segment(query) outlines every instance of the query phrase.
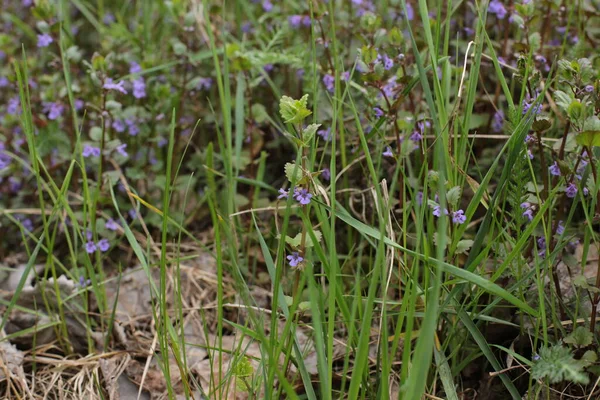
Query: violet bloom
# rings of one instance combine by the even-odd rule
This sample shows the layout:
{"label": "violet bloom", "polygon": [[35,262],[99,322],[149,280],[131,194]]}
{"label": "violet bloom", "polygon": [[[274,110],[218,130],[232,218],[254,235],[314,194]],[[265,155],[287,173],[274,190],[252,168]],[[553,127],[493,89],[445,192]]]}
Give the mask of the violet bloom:
{"label": "violet bloom", "polygon": [[562,220],[558,222],[556,233],[559,235],[562,235],[564,233],[565,229],[564,225]]}
{"label": "violet bloom", "polygon": [[287,199],[289,195],[289,190],[286,190],[282,188],[279,189],[279,194],[278,199]]}
{"label": "violet bloom", "polygon": [[569,183],[566,188],[565,191],[566,196],[569,198],[574,198],[576,195],[578,190],[576,185],[573,183]]}
{"label": "violet bloom", "polygon": [[586,85],[584,89],[587,93],[590,93],[594,91],[594,86],[592,85]]}
{"label": "violet bloom", "polygon": [[331,128],[327,128],[327,129],[318,130],[316,134],[323,138],[322,139],[326,141],[330,141],[331,139]]}
{"label": "violet bloom", "polygon": [[91,280],[89,279],[86,280],[84,276],[80,276],[79,281],[79,285],[81,288],[85,288],[87,286],[91,285]]}
{"label": "violet bloom", "polygon": [[286,257],[289,262],[289,265],[292,267],[296,267],[305,259],[301,256],[300,256],[298,252],[294,252]]}
{"label": "violet bloom", "polygon": [[59,103],[50,103],[48,106],[48,115],[47,115],[49,120],[55,120],[59,118],[62,114],[64,110],[65,106]]}
{"label": "violet bloom", "polygon": [[421,141],[423,138],[423,136],[420,131],[416,130],[411,134],[410,139],[410,140],[417,143]]}
{"label": "violet bloom", "polygon": [[538,248],[541,250],[538,253],[539,256],[543,258],[546,256],[546,241],[544,237],[541,237],[537,239]]}
{"label": "violet bloom", "polygon": [[383,66],[385,70],[390,70],[393,66],[394,64],[393,59],[392,59],[386,55],[388,54],[383,54],[382,58],[381,56]]}
{"label": "violet bloom", "polygon": [[455,212],[453,212],[452,219],[453,223],[458,224],[462,224],[466,221],[466,217],[463,210],[459,210]]}
{"label": "violet bloom", "polygon": [[384,114],[384,113],[382,109],[378,107],[374,107],[373,110],[374,114],[376,118],[381,118]]}
{"label": "violet bloom", "polygon": [[135,136],[139,134],[140,130],[139,126],[137,125],[135,120],[130,119],[126,119],[125,122],[128,128],[128,132],[130,136]]}
{"label": "violet bloom", "polygon": [[385,151],[382,154],[383,156],[388,157],[393,157],[394,155],[390,146],[387,146]]}
{"label": "violet bloom", "polygon": [[266,12],[270,12],[273,8],[273,4],[269,1],[271,0],[263,0],[262,3],[263,10]]}
{"label": "violet bloom", "polygon": [[0,88],[4,88],[9,86],[10,82],[9,82],[8,78],[4,77],[0,77]]}
{"label": "violet bloom", "polygon": [[533,100],[531,103],[527,102],[524,99],[523,104],[523,109],[522,114],[525,115],[530,109],[533,105],[532,114],[534,115],[538,115],[540,114],[542,109],[542,105],[540,104],[533,106],[534,102]]}
{"label": "violet bloom", "polygon": [[288,21],[289,25],[293,28],[299,28],[302,22],[302,16],[300,15],[293,15],[289,17],[288,16]]}
{"label": "violet bloom", "polygon": [[331,172],[330,172],[329,168],[324,168],[321,173],[322,176],[324,180],[330,181],[331,176]]}
{"label": "violet bloom", "polygon": [[406,18],[408,21],[412,21],[414,18],[414,10],[411,4],[410,3],[406,3]]}
{"label": "violet bloom", "polygon": [[419,191],[416,196],[416,200],[418,205],[422,205],[423,201],[423,196],[424,196],[422,191]]}
{"label": "violet bloom", "polygon": [[302,18],[302,24],[306,27],[310,27],[312,23],[310,16],[307,15]]}
{"label": "violet bloom", "polygon": [[92,156],[93,157],[98,157],[102,154],[100,148],[88,145],[85,145],[82,152],[83,157],[88,157]]}
{"label": "violet bloom", "polygon": [[115,22],[115,16],[111,13],[106,13],[103,18],[103,22],[105,25],[109,25]]}
{"label": "violet bloom", "polygon": [[208,90],[212,87],[213,82],[212,78],[200,78],[196,87],[197,90],[203,90],[201,89]]}
{"label": "violet bloom", "polygon": [[548,168],[552,176],[560,176],[561,174],[560,168],[559,167],[556,161]]}
{"label": "violet bloom", "polygon": [[130,62],[130,66],[129,71],[130,74],[136,74],[142,72],[142,68],[141,67],[138,63],[134,62]]}
{"label": "violet bloom", "polygon": [[126,153],[127,144],[122,144],[118,146],[117,146],[115,150],[121,155],[125,157],[129,156],[128,155],[127,151]]}
{"label": "violet bloom", "polygon": [[8,101],[7,110],[6,108],[7,113],[11,115],[15,115],[20,114],[20,102],[19,97],[13,97]]}
{"label": "violet bloom", "polygon": [[[433,207],[433,209],[432,214],[437,217],[441,217],[442,213],[442,211],[441,206],[437,205]],[[444,215],[449,215],[449,211],[446,209],[443,210]]]}
{"label": "violet bloom", "polygon": [[350,72],[348,71],[346,71],[341,74],[341,80],[345,82],[349,81],[350,79]]}
{"label": "violet bloom", "polygon": [[83,100],[81,99],[76,99],[74,102],[75,109],[78,111],[79,111],[83,109],[85,104]]}
{"label": "violet bloom", "polygon": [[106,78],[103,88],[107,90],[113,90],[118,91],[124,94],[127,94],[127,90],[123,87],[125,82],[121,80],[117,83],[116,83],[110,78]]}
{"label": "violet bloom", "polygon": [[326,88],[329,92],[333,92],[334,90],[335,79],[332,75],[328,74],[325,74],[323,78],[323,82]]}
{"label": "violet bloom", "polygon": [[37,37],[38,41],[37,42],[37,47],[40,48],[48,47],[53,41],[52,37],[48,34],[46,33],[42,33],[44,34],[38,34]]}
{"label": "violet bloom", "polygon": [[97,244],[98,249],[102,252],[106,252],[110,247],[110,245],[109,241],[105,238],[103,239],[101,239]]}
{"label": "violet bloom", "polygon": [[493,117],[492,127],[492,131],[496,133],[497,133],[501,132],[504,124],[504,114],[502,110],[497,110]]}
{"label": "violet bloom", "polygon": [[113,231],[114,231],[118,230],[119,226],[112,218],[110,218],[106,221],[105,225],[106,229]]}
{"label": "violet bloom", "polygon": [[501,1],[497,0],[492,0],[489,4],[488,8],[488,12],[492,14],[495,14],[498,19],[504,19],[507,14],[507,11]]}
{"label": "violet bloom", "polygon": [[97,248],[93,241],[92,242],[91,240],[87,242],[85,246],[85,249],[88,254],[91,254],[95,252]]}
{"label": "violet bloom", "polygon": [[305,205],[309,204],[311,199],[313,196],[308,190],[303,188],[301,189],[296,188],[294,195],[294,199],[300,203],[301,205]]}
{"label": "violet bloom", "polygon": [[115,131],[121,133],[125,131],[126,127],[122,120],[121,120],[118,119],[113,121],[112,126]]}
{"label": "violet bloom", "polygon": [[134,80],[133,81],[133,93],[134,97],[138,99],[146,97],[146,85],[144,79],[145,78],[140,77]]}

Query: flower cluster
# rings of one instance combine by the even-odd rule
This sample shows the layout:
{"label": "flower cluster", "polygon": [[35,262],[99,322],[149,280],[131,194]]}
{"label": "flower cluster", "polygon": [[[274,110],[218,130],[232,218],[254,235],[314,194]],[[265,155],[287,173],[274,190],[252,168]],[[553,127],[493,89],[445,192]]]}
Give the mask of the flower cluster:
{"label": "flower cluster", "polygon": [[[302,205],[306,205],[310,203],[311,199],[313,196],[308,190],[308,189],[297,187],[294,190],[293,197],[296,201]],[[279,188],[279,194],[278,199],[287,199],[289,195],[289,191],[282,188]]]}

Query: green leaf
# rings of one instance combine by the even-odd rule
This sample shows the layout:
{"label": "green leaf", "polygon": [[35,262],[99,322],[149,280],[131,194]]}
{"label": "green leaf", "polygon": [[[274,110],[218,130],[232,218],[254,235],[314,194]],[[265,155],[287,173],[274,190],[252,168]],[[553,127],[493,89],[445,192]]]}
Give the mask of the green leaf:
{"label": "green leaf", "polygon": [[570,344],[574,345],[578,347],[586,347],[590,345],[593,341],[593,335],[588,329],[583,326],[578,326],[573,332],[564,339],[564,343]]}
{"label": "green leaf", "polygon": [[473,240],[460,240],[457,245],[456,252],[457,254],[461,254],[468,253],[466,252],[470,249],[474,242]]}
{"label": "green leaf", "polygon": [[550,128],[552,124],[551,123],[549,119],[545,118],[538,118],[537,120],[533,122],[532,126],[532,130],[536,131],[537,132],[542,132]]}
{"label": "green leaf", "polygon": [[310,124],[303,130],[302,137],[303,142],[307,145],[312,139],[317,131],[321,125],[322,124]]}
{"label": "green leaf", "polygon": [[457,205],[460,198],[461,193],[461,189],[460,186],[455,186],[450,189],[446,194],[446,198],[449,204],[453,206],[454,208]]}
{"label": "green leaf", "polygon": [[[286,236],[286,243],[290,244],[292,247],[296,248],[300,247],[302,239],[302,235],[303,234],[299,233],[293,238]],[[307,234],[305,240],[305,246],[306,248],[315,246],[312,240],[310,235]],[[314,234],[318,242],[320,242],[322,238],[322,233],[318,230],[314,230]]]}
{"label": "green leaf", "polygon": [[566,93],[560,90],[555,90],[554,95],[555,102],[562,110],[566,112],[572,100],[572,97]]}
{"label": "green leaf", "polygon": [[307,108],[308,98],[308,93],[299,100],[294,100],[293,98],[286,96],[282,96],[280,100],[280,113],[285,123],[295,123],[300,122],[313,113]]}
{"label": "green leaf", "polygon": [[566,380],[575,383],[579,383],[585,385],[589,383],[589,376],[583,372],[584,364],[580,360],[576,360],[569,349],[561,345],[557,345],[549,348],[542,348],[539,353],[540,357],[537,363],[533,366],[531,371],[533,379],[547,379],[549,383],[553,384],[561,382]]}
{"label": "green leaf", "polygon": [[294,163],[286,163],[284,168],[285,170],[285,174],[290,183],[297,184],[305,182],[306,178],[303,173],[302,167],[298,166]]}

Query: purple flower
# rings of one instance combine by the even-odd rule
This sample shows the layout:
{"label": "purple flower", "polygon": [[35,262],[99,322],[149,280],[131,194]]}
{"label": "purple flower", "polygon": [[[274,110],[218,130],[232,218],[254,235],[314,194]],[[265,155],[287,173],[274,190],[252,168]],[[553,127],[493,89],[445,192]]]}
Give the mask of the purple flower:
{"label": "purple flower", "polygon": [[[527,114],[527,113],[534,103],[534,101],[531,102],[531,103],[524,100],[523,103],[523,109],[522,113],[523,115]],[[538,104],[534,106],[532,110],[532,114],[536,115],[540,114],[542,109],[542,104]]]}
{"label": "purple flower", "polygon": [[[439,217],[442,215],[442,211],[441,206],[437,205],[433,207],[433,209],[432,214],[437,217]],[[447,209],[444,209],[444,215],[449,215],[449,213]]]}
{"label": "purple flower", "polygon": [[79,284],[81,288],[85,288],[85,287],[90,285],[92,283],[90,279],[88,279],[86,280],[84,276],[80,276],[79,280]]}
{"label": "purple flower", "polygon": [[594,91],[594,86],[592,85],[586,85],[584,89],[586,92],[590,93]]}
{"label": "purple flower", "polygon": [[561,174],[560,168],[559,167],[556,161],[555,161],[552,166],[549,167],[549,172],[550,170],[551,175],[556,176],[560,176]]}
{"label": "purple flower", "polygon": [[393,59],[392,59],[386,55],[388,54],[383,54],[381,57],[383,65],[385,70],[390,70],[393,66],[394,64]]}
{"label": "purple flower", "polygon": [[459,210],[455,212],[453,212],[452,219],[453,223],[458,224],[462,224],[466,221],[466,217],[463,210]]}
{"label": "purple flower", "polygon": [[4,77],[0,77],[0,88],[4,88],[8,86],[9,86],[10,82],[9,82],[8,78]]}
{"label": "purple flower", "polygon": [[322,176],[324,180],[330,181],[331,176],[331,172],[330,172],[329,168],[324,168],[321,173]]}
{"label": "purple flower", "polygon": [[105,225],[106,229],[113,231],[114,231],[118,230],[119,226],[112,218],[110,218],[106,221]]}
{"label": "purple flower", "polygon": [[270,12],[273,8],[273,4],[269,1],[271,0],[263,0],[262,3],[263,10],[266,12]]}
{"label": "purple flower", "polygon": [[85,249],[88,254],[91,254],[95,252],[97,248],[93,241],[92,242],[91,240],[87,242],[85,246]]}
{"label": "purple flower", "polygon": [[200,78],[196,87],[197,90],[203,90],[201,89],[208,90],[212,87],[213,82],[212,78]]}
{"label": "purple flower", "polygon": [[288,16],[288,21],[289,25],[293,28],[297,28],[301,25],[302,21],[302,16],[300,15],[293,15],[289,17]]}
{"label": "purple flower", "polygon": [[127,92],[125,88],[124,89],[124,84],[125,82],[121,80],[117,83],[113,83],[113,79],[109,78],[106,78],[103,88],[107,90],[115,90],[120,92],[124,94],[127,94]]}
{"label": "purple flower", "polygon": [[287,256],[287,260],[289,261],[289,265],[292,267],[296,267],[305,259],[301,256],[300,256],[298,252],[291,252],[293,253]]}
{"label": "purple flower", "polygon": [[142,68],[141,67],[138,63],[134,62],[130,62],[130,66],[129,71],[130,74],[136,74],[142,72]]}
{"label": "purple flower", "polygon": [[310,27],[312,22],[310,16],[307,15],[302,18],[302,24],[306,27]]}
{"label": "purple flower", "polygon": [[83,149],[82,154],[86,158],[91,156],[94,157],[98,157],[102,154],[100,148],[88,145],[85,145]]}
{"label": "purple flower", "polygon": [[495,133],[501,132],[504,124],[504,114],[502,110],[497,110],[493,117],[492,128],[493,132],[497,132]]}
{"label": "purple flower", "polygon": [[318,130],[316,134],[323,138],[322,139],[326,141],[330,141],[331,139],[331,134],[330,136],[331,131],[331,128],[327,128],[327,129]]}
{"label": "purple flower", "polygon": [[507,14],[507,11],[501,1],[497,0],[492,0],[489,4],[488,8],[488,12],[494,14],[495,14],[498,19],[504,19]]}
{"label": "purple flower", "polygon": [[421,191],[419,191],[416,196],[416,200],[418,205],[422,205],[423,201],[423,192]]}
{"label": "purple flower", "polygon": [[118,145],[115,150],[120,154],[125,157],[129,156],[125,149],[127,148],[127,144],[120,144],[122,145]]}
{"label": "purple flower", "polygon": [[9,99],[6,112],[11,115],[15,115],[20,114],[20,102],[19,97],[16,96]]}
{"label": "purple flower", "polygon": [[279,199],[287,199],[289,195],[289,190],[286,190],[282,188],[280,188],[278,192],[279,192],[278,200]]}
{"label": "purple flower", "polygon": [[534,156],[531,150],[529,148],[527,151],[527,155],[531,161],[532,160],[534,159]]}
{"label": "purple flower", "polygon": [[421,141],[423,139],[423,135],[418,130],[414,130],[410,137],[410,140],[417,143]]}
{"label": "purple flower", "polygon": [[382,154],[383,156],[388,157],[393,157],[394,155],[390,146],[387,146],[385,151]]}
{"label": "purple flower", "polygon": [[329,92],[333,92],[334,90],[335,79],[332,75],[328,74],[325,74],[323,78],[323,82],[326,88]]}
{"label": "purple flower", "polygon": [[346,71],[341,74],[341,80],[345,82],[349,81],[350,79],[350,72],[348,71]]}
{"label": "purple flower", "polygon": [[121,133],[125,131],[126,127],[122,120],[118,120],[118,119],[113,121],[112,126],[115,130],[117,132]]}
{"label": "purple flower", "polygon": [[48,47],[53,41],[52,37],[48,34],[46,33],[42,33],[44,34],[38,34],[37,37],[38,41],[37,42],[37,47],[40,48]]}
{"label": "purple flower", "polygon": [[144,79],[145,78],[140,77],[137,79],[133,80],[133,93],[134,97],[138,99],[146,97],[146,85]]}
{"label": "purple flower", "polygon": [[300,203],[301,205],[305,205],[309,204],[311,199],[313,196],[308,190],[303,188],[301,189],[296,188],[294,194],[294,199]]}
{"label": "purple flower", "polygon": [[75,109],[78,111],[82,110],[84,108],[85,102],[81,99],[76,99],[74,102]]}
{"label": "purple flower", "polygon": [[98,249],[102,252],[106,252],[110,247],[110,243],[109,243],[108,239],[104,238],[105,239],[101,239],[97,244]]}
{"label": "purple flower", "polygon": [[115,18],[113,14],[109,12],[105,14],[103,18],[103,22],[105,25],[109,25],[115,22]]}
{"label": "purple flower", "polygon": [[136,136],[138,133],[139,135],[140,130],[138,126],[135,121],[135,120],[130,119],[126,119],[125,122],[128,128],[128,132],[130,136]]}
{"label": "purple flower", "polygon": [[562,235],[564,233],[565,229],[564,225],[562,220],[558,222],[556,233],[559,235]]}
{"label": "purple flower", "polygon": [[381,118],[384,114],[384,113],[382,109],[378,107],[374,107],[373,110],[374,114],[376,118]]}
{"label": "purple flower", "polygon": [[576,195],[578,190],[576,185],[573,183],[569,183],[566,188],[565,191],[566,196],[569,198],[574,198]]}
{"label": "purple flower", "polygon": [[410,21],[412,21],[414,18],[414,10],[411,4],[407,2],[406,5],[406,19]]}
{"label": "purple flower", "polygon": [[55,120],[59,118],[62,114],[64,110],[65,106],[59,103],[55,102],[54,103],[50,103],[47,105],[46,112],[49,114],[47,115],[49,120]]}

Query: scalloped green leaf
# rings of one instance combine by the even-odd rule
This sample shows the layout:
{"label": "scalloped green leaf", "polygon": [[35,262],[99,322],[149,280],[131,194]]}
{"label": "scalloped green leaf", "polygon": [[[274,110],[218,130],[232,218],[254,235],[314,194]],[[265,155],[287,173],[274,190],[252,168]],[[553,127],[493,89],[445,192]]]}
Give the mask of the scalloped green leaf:
{"label": "scalloped green leaf", "polygon": [[280,100],[280,113],[285,123],[295,123],[300,122],[313,113],[307,108],[308,100],[308,94],[305,94],[300,100],[296,100],[290,97],[286,96],[282,96]]}

